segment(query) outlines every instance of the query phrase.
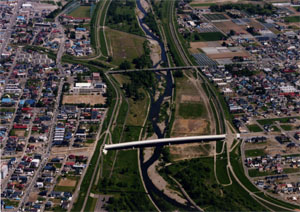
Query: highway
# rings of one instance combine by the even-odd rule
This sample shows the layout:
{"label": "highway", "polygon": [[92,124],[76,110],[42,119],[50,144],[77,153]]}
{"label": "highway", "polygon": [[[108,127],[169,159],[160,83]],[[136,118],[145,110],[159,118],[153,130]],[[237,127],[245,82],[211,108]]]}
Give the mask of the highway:
{"label": "highway", "polygon": [[138,148],[155,146],[164,145],[178,144],[195,142],[212,141],[222,140],[226,139],[226,134],[221,134],[223,135],[213,135],[199,136],[183,137],[171,138],[157,139],[141,141],[126,142],[117,144],[108,144],[104,145],[103,152],[106,153],[108,149],[109,150],[126,149]]}

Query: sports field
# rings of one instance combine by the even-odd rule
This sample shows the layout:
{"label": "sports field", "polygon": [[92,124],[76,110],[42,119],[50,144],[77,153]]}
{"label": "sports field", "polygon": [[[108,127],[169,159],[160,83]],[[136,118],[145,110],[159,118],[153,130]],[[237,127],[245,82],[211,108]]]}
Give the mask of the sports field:
{"label": "sports field", "polygon": [[81,6],[79,7],[71,12],[72,13],[67,14],[69,15],[76,18],[90,18],[90,8],[92,7],[88,6]]}

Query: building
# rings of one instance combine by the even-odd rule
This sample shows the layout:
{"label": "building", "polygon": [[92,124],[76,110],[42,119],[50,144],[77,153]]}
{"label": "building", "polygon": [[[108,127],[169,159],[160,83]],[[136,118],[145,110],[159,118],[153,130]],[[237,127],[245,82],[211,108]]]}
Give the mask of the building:
{"label": "building", "polygon": [[106,89],[107,87],[105,83],[98,82],[96,83],[75,83],[75,87],[74,85],[71,89],[71,93],[76,94],[86,94],[97,93],[99,92],[103,94],[104,93],[106,93]]}
{"label": "building", "polygon": [[8,168],[7,164],[1,164],[0,167],[1,168],[0,175],[0,179],[4,179],[7,175],[8,173]]}

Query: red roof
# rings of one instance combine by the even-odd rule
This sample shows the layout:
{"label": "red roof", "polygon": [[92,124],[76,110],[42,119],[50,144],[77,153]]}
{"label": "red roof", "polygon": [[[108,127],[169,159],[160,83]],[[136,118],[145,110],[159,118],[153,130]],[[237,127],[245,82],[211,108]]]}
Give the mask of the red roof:
{"label": "red roof", "polygon": [[65,165],[68,166],[72,166],[76,163],[74,162],[66,162]]}

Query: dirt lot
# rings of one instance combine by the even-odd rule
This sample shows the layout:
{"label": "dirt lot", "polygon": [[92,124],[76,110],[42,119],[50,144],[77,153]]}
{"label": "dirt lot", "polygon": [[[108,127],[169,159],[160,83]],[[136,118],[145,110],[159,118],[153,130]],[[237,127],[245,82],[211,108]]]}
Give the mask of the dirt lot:
{"label": "dirt lot", "polygon": [[227,34],[230,33],[230,30],[234,30],[237,34],[248,34],[248,32],[238,25],[234,23],[231,21],[224,21],[220,22],[215,22],[214,25],[221,30]]}
{"label": "dirt lot", "polygon": [[212,143],[208,144],[203,144],[195,143],[178,145],[170,146],[170,152],[172,155],[172,160],[176,161],[195,158],[202,156],[212,156],[214,152],[215,144],[213,141]]}
{"label": "dirt lot", "polygon": [[209,124],[207,120],[203,119],[182,119],[180,118],[175,120],[173,128],[173,132],[172,136],[176,137],[179,136],[188,136],[205,134],[209,133]]}
{"label": "dirt lot", "polygon": [[63,178],[63,180],[62,178],[58,184],[58,186],[74,187],[76,186],[76,180],[66,179],[68,178]]}
{"label": "dirt lot", "polygon": [[190,42],[190,48],[191,46],[190,51],[193,53],[199,53],[199,48],[201,52],[201,48],[210,47],[221,47],[221,43],[218,41],[210,41],[208,42]]}
{"label": "dirt lot", "polygon": [[182,95],[181,98],[180,102],[182,103],[187,102],[200,102],[201,100],[200,96],[194,95]]}
{"label": "dirt lot", "polygon": [[245,52],[229,52],[227,53],[211,54],[208,55],[210,58],[215,59],[232,58],[236,56],[248,57],[250,56],[249,53]]}
{"label": "dirt lot", "polygon": [[23,130],[15,130],[15,135],[19,137],[24,137],[25,136],[25,132],[27,131]]}
{"label": "dirt lot", "polygon": [[28,201],[31,202],[35,202],[37,200],[38,196],[38,192],[31,192],[29,196],[29,197]]}
{"label": "dirt lot", "polygon": [[100,94],[101,95],[64,95],[63,98],[63,104],[78,104],[83,103],[92,105],[99,104],[105,104],[106,98],[104,97]]}

